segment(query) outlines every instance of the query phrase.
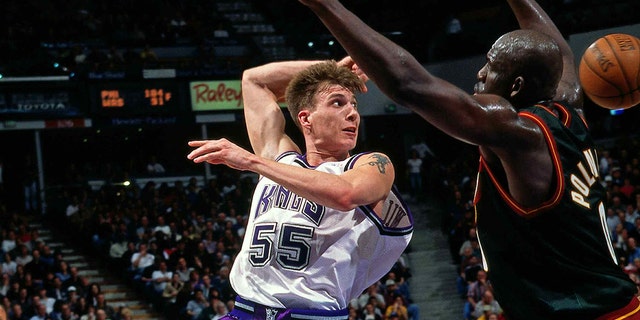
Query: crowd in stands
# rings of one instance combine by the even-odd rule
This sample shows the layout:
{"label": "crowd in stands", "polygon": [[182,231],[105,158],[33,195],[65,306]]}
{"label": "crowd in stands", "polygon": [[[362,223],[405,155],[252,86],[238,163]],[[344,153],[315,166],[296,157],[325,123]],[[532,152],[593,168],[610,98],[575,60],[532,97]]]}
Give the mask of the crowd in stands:
{"label": "crowd in stands", "polygon": [[[98,71],[120,71],[134,65],[166,66],[192,68],[223,68],[232,60],[216,61],[214,55],[215,39],[225,38],[230,41],[238,41],[253,49],[254,42],[236,33],[229,20],[222,16],[216,1],[170,1],[150,0],[138,1],[108,0],[92,1],[27,0],[10,2],[4,5],[0,17],[4,23],[0,25],[0,75],[43,75],[48,72],[65,74]],[[394,35],[401,34],[396,40],[405,44],[418,56],[426,60],[437,60],[458,58],[474,54],[482,54],[494,39],[493,31],[513,23],[508,11],[500,9],[504,3],[496,0],[461,5],[457,2],[440,0],[420,1],[404,0],[394,8],[369,1],[354,1],[350,5],[377,29]],[[600,3],[589,0],[567,0],[559,2],[548,1],[549,11],[557,19],[562,30],[568,34],[637,23],[635,16],[626,13],[638,8],[638,1],[620,0]],[[326,34],[326,30],[314,19],[291,19],[291,17],[304,17],[309,10],[295,3],[282,1],[268,4],[254,2],[255,7],[269,17],[275,25],[295,43],[306,43],[311,35]],[[152,48],[182,45],[191,46],[196,50],[180,61],[159,61]],[[488,29],[475,27],[489,19],[496,23]],[[242,70],[247,66],[242,63],[234,71]],[[255,49],[249,55],[259,55]]]}
{"label": "crowd in stands", "polygon": [[1,224],[1,252],[0,259],[1,265],[0,302],[11,320],[34,320],[105,319],[120,320],[131,319],[131,310],[125,307],[112,305],[105,299],[105,293],[101,292],[99,284],[90,282],[90,278],[81,275],[78,268],[69,265],[60,247],[54,249],[41,238],[38,229],[30,226],[31,216],[7,211],[5,206],[1,206],[0,214]]}
{"label": "crowd in stands", "polygon": [[[94,71],[123,71],[131,67],[149,66],[153,67],[174,66],[205,68],[224,65],[226,61],[213,61],[214,42],[221,34],[234,36],[234,31],[227,20],[217,10],[215,1],[162,1],[156,0],[134,1],[59,1],[55,0],[35,1],[7,2],[0,13],[3,23],[0,27],[0,44],[3,49],[0,53],[0,74],[14,76],[83,73]],[[186,46],[196,49],[162,63],[152,48]]]}
{"label": "crowd in stands", "polygon": [[[443,231],[447,234],[451,256],[456,268],[457,276],[456,289],[465,303],[462,313],[465,320],[490,319],[492,315],[502,320],[502,309],[499,304],[493,297],[490,278],[482,268],[482,257],[475,231],[473,204],[473,192],[475,184],[475,167],[458,165],[454,168],[456,175],[446,175],[453,180],[446,180],[444,192],[447,198]],[[640,237],[640,139],[633,137],[626,137],[616,141],[603,143],[598,151],[600,172],[600,182],[607,187],[607,196],[605,206],[607,210],[607,224],[619,263],[618,263],[640,287],[640,248],[637,243]],[[471,153],[467,163],[477,163],[477,155]]]}

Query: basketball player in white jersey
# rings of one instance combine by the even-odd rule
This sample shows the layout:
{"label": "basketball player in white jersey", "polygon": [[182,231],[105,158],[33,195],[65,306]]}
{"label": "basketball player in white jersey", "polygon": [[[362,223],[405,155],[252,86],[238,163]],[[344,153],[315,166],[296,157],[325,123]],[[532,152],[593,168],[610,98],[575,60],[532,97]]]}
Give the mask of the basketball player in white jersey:
{"label": "basketball player in white jersey", "polygon": [[[356,92],[366,91],[365,76],[348,56],[340,61],[296,61],[271,63],[247,70],[243,73],[242,86],[246,125],[254,154],[225,139],[188,142],[194,149],[187,157],[197,163],[223,164],[235,169],[252,171],[260,175],[253,199],[247,229],[242,248],[234,263],[230,276],[233,289],[238,294],[233,311],[224,319],[348,319],[348,303],[386,274],[404,251],[412,236],[414,219],[394,187],[394,166],[385,154],[377,152],[350,154],[357,141],[360,118],[357,107]],[[294,121],[305,137],[304,153],[285,132],[285,118],[279,104],[284,97]]]}

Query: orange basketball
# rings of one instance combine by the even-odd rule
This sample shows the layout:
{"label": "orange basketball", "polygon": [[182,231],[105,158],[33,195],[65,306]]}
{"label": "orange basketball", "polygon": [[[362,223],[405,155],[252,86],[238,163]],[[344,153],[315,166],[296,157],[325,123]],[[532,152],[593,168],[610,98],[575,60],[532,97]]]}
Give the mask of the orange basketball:
{"label": "orange basketball", "polygon": [[632,107],[640,103],[640,40],[632,35],[619,33],[615,33],[601,37],[591,44],[585,51],[581,59],[579,67],[579,78],[585,93],[595,104],[608,109],[624,109]]}

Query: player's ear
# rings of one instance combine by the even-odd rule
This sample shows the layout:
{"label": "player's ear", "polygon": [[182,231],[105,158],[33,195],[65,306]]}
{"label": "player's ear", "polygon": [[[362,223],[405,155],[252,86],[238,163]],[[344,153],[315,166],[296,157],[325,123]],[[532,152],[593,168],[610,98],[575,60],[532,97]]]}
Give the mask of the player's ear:
{"label": "player's ear", "polygon": [[304,126],[308,125],[309,123],[309,116],[310,114],[308,110],[301,110],[298,114],[298,119],[301,125]]}
{"label": "player's ear", "polygon": [[524,83],[524,79],[522,76],[518,76],[514,81],[512,85],[510,96],[511,97],[513,98],[514,97],[520,93],[523,87]]}

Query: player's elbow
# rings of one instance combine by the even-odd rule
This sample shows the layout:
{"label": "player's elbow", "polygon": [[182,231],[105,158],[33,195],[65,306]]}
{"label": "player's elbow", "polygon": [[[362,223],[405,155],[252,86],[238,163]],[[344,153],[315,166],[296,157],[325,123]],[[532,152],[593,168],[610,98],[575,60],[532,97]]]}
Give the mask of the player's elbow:
{"label": "player's elbow", "polygon": [[381,196],[383,195],[378,196],[375,191],[371,190],[364,193],[362,192],[358,192],[356,189],[352,188],[350,189],[340,190],[336,190],[334,198],[334,209],[337,209],[341,211],[349,211],[354,209],[360,206],[365,205],[372,204],[384,199],[387,195]]}
{"label": "player's elbow", "polygon": [[249,84],[255,82],[256,74],[257,73],[256,68],[251,68],[243,71],[241,79],[241,82],[243,86],[247,84]]}
{"label": "player's elbow", "polygon": [[349,211],[357,207],[357,206],[352,200],[350,197],[343,195],[338,195],[334,200],[334,209],[336,209],[342,211]]}
{"label": "player's elbow", "polygon": [[334,209],[342,211],[349,211],[357,207],[358,207],[357,199],[354,194],[353,190],[348,189],[340,190],[337,188],[333,191],[335,191],[333,205]]}

